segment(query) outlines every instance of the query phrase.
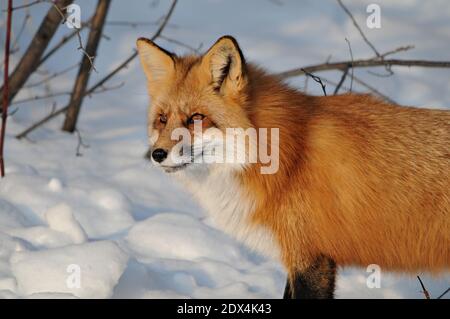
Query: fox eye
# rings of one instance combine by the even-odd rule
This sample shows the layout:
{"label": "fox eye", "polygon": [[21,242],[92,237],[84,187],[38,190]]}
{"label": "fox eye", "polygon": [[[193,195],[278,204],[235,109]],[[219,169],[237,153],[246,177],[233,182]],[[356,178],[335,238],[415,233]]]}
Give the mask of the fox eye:
{"label": "fox eye", "polygon": [[200,121],[204,119],[206,117],[202,114],[198,113],[194,113],[188,120],[188,122],[187,120],[188,125],[194,124],[194,121]]}
{"label": "fox eye", "polygon": [[161,114],[160,113],[159,118],[160,123],[165,124],[167,123],[167,116],[165,114]]}

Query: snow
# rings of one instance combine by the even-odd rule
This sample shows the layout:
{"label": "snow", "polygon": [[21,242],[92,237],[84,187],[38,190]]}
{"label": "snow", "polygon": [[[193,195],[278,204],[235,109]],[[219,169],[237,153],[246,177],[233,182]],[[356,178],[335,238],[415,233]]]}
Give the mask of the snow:
{"label": "snow", "polygon": [[53,207],[46,212],[46,218],[49,228],[61,233],[67,235],[70,240],[75,244],[80,244],[86,242],[87,236],[83,229],[73,215],[70,206],[64,203],[58,205]]}
{"label": "snow", "polygon": [[[286,274],[279,262],[258,255],[215,228],[186,190],[143,158],[147,147],[145,111],[148,102],[143,75],[136,60],[108,84],[112,86],[125,82],[121,88],[85,98],[78,127],[85,146],[80,147],[81,156],[76,156],[78,136],[60,132],[61,116],[32,133],[28,139],[17,140],[13,136],[51,111],[52,100],[22,104],[8,120],[6,146],[6,178],[0,181],[0,298],[281,298]],[[317,1],[283,1],[281,7],[269,1],[192,1],[180,1],[165,34],[196,46],[203,42],[205,50],[219,35],[232,34],[237,37],[247,57],[275,72],[297,66],[323,62],[332,53],[332,60],[348,59],[348,48],[344,38],[349,37],[355,57],[367,57],[373,55],[333,0],[325,4]],[[403,57],[449,60],[450,35],[447,29],[450,16],[449,1],[439,1],[438,11],[430,1],[379,1],[383,11],[383,30],[368,30],[367,35],[383,51],[407,44],[416,44],[416,50],[404,53]],[[395,77],[377,78],[360,69],[355,74],[399,102],[410,105],[427,105],[441,108],[450,106],[450,80],[448,70],[408,69],[394,68]],[[380,288],[369,289],[365,283],[369,274],[365,269],[339,269],[336,295],[340,298],[423,298],[416,277],[382,271]],[[150,35],[155,28],[130,29],[107,26],[105,32],[112,40],[102,42],[96,63],[98,73],[92,72],[90,84],[94,83],[132,52],[135,38]],[[165,1],[156,8],[146,5],[133,5],[120,1],[112,1],[110,20],[156,21],[167,10]],[[78,61],[80,57],[73,42],[49,61],[49,68],[54,72]],[[439,277],[420,274],[432,296],[436,297],[450,285],[450,274]],[[70,90],[75,72],[57,79],[52,90]],[[365,6],[355,1],[346,1],[358,20],[364,22]],[[161,39],[160,44],[180,54],[187,51]],[[45,11],[45,6],[33,6],[35,24]],[[77,1],[87,16],[95,2]],[[320,88],[309,82],[308,92],[321,95]],[[304,88],[304,78],[289,80],[294,85]],[[21,94],[20,98],[42,93],[35,89]],[[67,101],[64,97],[54,99],[60,108]],[[332,80],[338,81],[341,75],[324,73]],[[407,16],[402,8],[402,3],[409,3]],[[257,5],[259,14],[247,15]],[[26,48],[28,42],[21,40],[20,49]],[[78,268],[81,284],[76,288]],[[20,28],[21,19],[17,16],[14,20]],[[233,23],[229,25],[229,15],[233,15]],[[60,28],[58,36],[67,31]],[[355,82],[355,89],[363,91]],[[28,37],[37,27],[28,31]]]}
{"label": "snow", "polygon": [[[151,217],[142,222],[136,224],[129,230],[126,240],[129,248],[139,256],[150,256],[170,259],[195,260],[207,256],[219,261],[232,263],[239,262],[242,258],[237,248],[231,244],[226,245],[219,231],[212,230],[203,223],[193,217],[186,215],[170,213],[165,213]],[[172,234],[169,242],[167,239],[166,234]],[[212,236],[220,240],[209,240]]]}
{"label": "snow", "polygon": [[[112,296],[113,290],[124,270],[128,257],[116,244],[110,241],[99,241],[77,245],[68,245],[63,248],[48,249],[43,251],[30,251],[14,252],[10,258],[11,269],[17,283],[17,291],[21,294],[27,296],[45,293],[71,294],[80,298],[107,298]],[[78,269],[80,277],[80,288],[76,284],[75,280],[71,286],[71,275]]]}
{"label": "snow", "polygon": [[63,187],[61,182],[60,180],[56,178],[52,178],[49,182],[48,185],[48,187],[51,191],[55,192],[59,192],[61,191]]}

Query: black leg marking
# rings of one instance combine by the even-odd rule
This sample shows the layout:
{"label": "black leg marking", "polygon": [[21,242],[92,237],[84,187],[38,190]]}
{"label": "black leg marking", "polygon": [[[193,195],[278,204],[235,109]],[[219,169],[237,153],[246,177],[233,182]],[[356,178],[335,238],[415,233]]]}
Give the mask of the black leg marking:
{"label": "black leg marking", "polygon": [[292,291],[291,293],[291,289],[289,277],[286,282],[285,291],[284,289],[283,299],[291,299]]}
{"label": "black leg marking", "polygon": [[286,285],[283,298],[286,299],[332,299],[334,296],[336,269],[336,263],[331,259],[324,256],[320,256],[307,268],[289,275],[288,281]]}

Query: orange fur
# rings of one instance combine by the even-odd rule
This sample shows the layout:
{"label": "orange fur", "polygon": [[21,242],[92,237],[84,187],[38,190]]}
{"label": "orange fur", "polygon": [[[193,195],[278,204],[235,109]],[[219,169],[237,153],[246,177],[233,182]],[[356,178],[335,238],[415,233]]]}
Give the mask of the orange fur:
{"label": "orange fur", "polygon": [[[172,147],[176,142],[167,138],[169,130],[184,125],[185,118],[196,112],[201,112],[219,129],[230,127],[280,128],[280,168],[275,175],[262,175],[259,170],[260,164],[249,165],[245,170],[234,173],[249,196],[256,199],[256,205],[251,214],[251,223],[269,229],[276,239],[281,251],[281,257],[288,271],[303,270],[319,255],[329,256],[340,266],[377,264],[386,270],[419,271],[442,271],[450,267],[450,111],[423,109],[388,104],[368,95],[347,94],[327,97],[308,96],[287,86],[277,78],[250,64],[246,64],[234,40],[229,37],[221,38],[203,57],[192,56],[164,58],[164,63],[170,66],[163,79],[148,78],[153,105],[149,113],[149,134],[155,136],[154,147]],[[231,57],[229,74],[218,87],[214,87],[217,79],[210,69],[215,60],[221,58],[220,53]],[[144,69],[153,67],[146,60],[156,45],[141,39],[138,46]],[[161,111],[168,115],[168,122],[163,126],[154,124]]]}
{"label": "orange fur", "polygon": [[242,179],[249,189],[257,194],[259,206],[254,213],[252,221],[266,225],[276,233],[283,252],[283,260],[288,269],[302,269],[319,254],[324,254],[335,260],[338,265],[357,265],[366,267],[370,264],[377,264],[386,270],[420,271],[442,271],[450,266],[450,113],[445,111],[418,109],[386,104],[372,97],[350,94],[328,97],[310,97],[286,88],[274,78],[258,73],[262,80],[256,90],[264,93],[256,95],[249,112],[255,127],[280,127],[280,171],[273,175],[261,175],[256,168],[242,174]]}

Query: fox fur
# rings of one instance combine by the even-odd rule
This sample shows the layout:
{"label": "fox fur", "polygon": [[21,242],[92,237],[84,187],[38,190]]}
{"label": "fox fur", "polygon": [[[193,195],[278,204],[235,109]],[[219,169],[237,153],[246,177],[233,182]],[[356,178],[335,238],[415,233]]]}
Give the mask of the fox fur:
{"label": "fox fur", "polygon": [[[138,39],[137,46],[148,84],[152,105],[149,109],[148,130],[151,149],[161,148],[170,151],[177,141],[170,140],[170,131],[179,126],[190,127],[185,121],[193,114],[203,114],[205,127],[213,126],[223,130],[228,127],[279,128],[279,170],[274,174],[261,174],[259,169],[262,164],[256,163],[237,168],[226,164],[217,164],[201,168],[183,168],[173,174],[184,182],[223,229],[264,254],[280,259],[288,272],[291,285],[295,285],[296,274],[307,274],[311,266],[325,258],[330,273],[334,278],[335,266],[366,266],[377,263],[382,270],[415,273],[423,271],[436,273],[448,270],[450,265],[450,111],[415,108],[390,104],[369,95],[347,94],[335,96],[310,96],[288,86],[277,77],[246,61],[235,39],[226,35],[221,38],[202,56],[176,56],[144,38]],[[320,278],[315,278],[309,285],[320,285]],[[160,121],[161,113],[166,117],[166,124]],[[328,285],[334,289],[333,277]],[[320,293],[311,296],[321,297]]]}

